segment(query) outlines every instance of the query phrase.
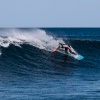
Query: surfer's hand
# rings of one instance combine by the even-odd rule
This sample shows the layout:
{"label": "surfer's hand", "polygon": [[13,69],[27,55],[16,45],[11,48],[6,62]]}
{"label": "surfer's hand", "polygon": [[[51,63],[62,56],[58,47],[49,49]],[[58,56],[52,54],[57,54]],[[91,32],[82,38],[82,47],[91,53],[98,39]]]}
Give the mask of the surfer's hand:
{"label": "surfer's hand", "polygon": [[56,53],[54,51],[51,53]]}
{"label": "surfer's hand", "polygon": [[55,50],[51,53],[55,53],[57,51]]}
{"label": "surfer's hand", "polygon": [[55,58],[55,56],[54,52],[52,52],[51,57]]}
{"label": "surfer's hand", "polygon": [[53,54],[55,51],[52,51]]}

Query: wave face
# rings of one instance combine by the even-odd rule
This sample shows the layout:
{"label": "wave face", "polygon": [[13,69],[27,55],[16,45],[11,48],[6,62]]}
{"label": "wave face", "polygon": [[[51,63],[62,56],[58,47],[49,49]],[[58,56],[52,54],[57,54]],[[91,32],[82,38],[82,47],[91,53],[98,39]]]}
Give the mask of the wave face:
{"label": "wave face", "polygon": [[[46,28],[42,29],[0,29],[0,81],[0,85],[1,99],[19,99],[17,100],[24,99],[51,99],[77,99],[75,100],[84,99],[91,99],[89,98],[98,99],[99,97],[99,91],[98,87],[100,83],[100,78],[99,80],[100,74],[99,72],[100,68],[100,30],[99,28],[95,29],[75,28]],[[70,57],[67,57],[62,54],[57,53],[54,55],[51,54],[51,51],[55,49],[58,45],[59,42],[65,43],[69,43],[78,53],[84,56],[84,58],[82,61],[78,61]]]}

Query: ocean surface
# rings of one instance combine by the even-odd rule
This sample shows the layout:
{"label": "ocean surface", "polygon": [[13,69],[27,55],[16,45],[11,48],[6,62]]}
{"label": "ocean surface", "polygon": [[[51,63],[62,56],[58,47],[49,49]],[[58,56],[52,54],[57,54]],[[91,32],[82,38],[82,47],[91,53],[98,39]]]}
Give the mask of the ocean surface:
{"label": "ocean surface", "polygon": [[[100,100],[100,28],[42,28],[38,29],[26,28],[17,28],[13,29],[5,28],[1,28],[0,31],[0,100]],[[84,56],[84,59],[80,61],[71,57],[66,56],[58,52],[54,54],[52,54],[52,50],[53,50],[57,47],[59,42],[66,43],[70,44],[78,54]]]}

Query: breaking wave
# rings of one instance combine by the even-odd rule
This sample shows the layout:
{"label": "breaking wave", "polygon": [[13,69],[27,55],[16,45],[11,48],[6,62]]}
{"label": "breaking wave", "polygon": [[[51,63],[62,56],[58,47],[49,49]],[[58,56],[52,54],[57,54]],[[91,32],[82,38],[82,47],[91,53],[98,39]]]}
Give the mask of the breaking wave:
{"label": "breaking wave", "polygon": [[0,46],[3,47],[7,48],[8,46],[12,44],[16,46],[21,47],[21,44],[28,44],[36,47],[40,49],[45,49],[43,50],[51,51],[56,47],[57,47],[59,42],[65,43],[64,42],[63,40],[59,38],[59,39],[47,34],[44,30],[36,29],[30,31],[26,31],[15,29],[8,29],[10,30],[3,31],[1,32],[0,37]]}

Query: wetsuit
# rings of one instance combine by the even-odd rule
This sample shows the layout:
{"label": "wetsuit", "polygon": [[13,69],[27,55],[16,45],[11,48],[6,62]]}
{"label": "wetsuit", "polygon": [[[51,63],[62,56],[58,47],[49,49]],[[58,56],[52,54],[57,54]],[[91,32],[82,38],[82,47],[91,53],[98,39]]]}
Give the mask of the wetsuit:
{"label": "wetsuit", "polygon": [[74,52],[73,53],[69,45],[59,43],[59,47],[54,50],[53,52],[55,52],[59,49],[61,48],[65,49],[65,53],[69,54],[69,52],[76,55]]}
{"label": "wetsuit", "polygon": [[65,49],[65,53],[68,53],[69,55],[69,52],[73,54],[76,54],[73,52],[69,49],[70,47],[68,44],[69,48],[66,47],[66,44],[59,44],[61,45],[60,48],[64,48]]}

